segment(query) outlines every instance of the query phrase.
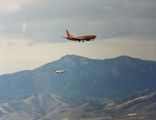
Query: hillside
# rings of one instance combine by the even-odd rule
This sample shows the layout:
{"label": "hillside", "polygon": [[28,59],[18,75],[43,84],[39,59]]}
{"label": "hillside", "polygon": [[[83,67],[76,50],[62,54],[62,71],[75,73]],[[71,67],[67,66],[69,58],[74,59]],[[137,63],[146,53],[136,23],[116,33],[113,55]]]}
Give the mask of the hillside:
{"label": "hillside", "polygon": [[[137,115],[146,118],[150,115],[154,118],[155,108],[155,96],[156,86],[155,88],[156,80],[156,62],[152,61],[143,60],[126,56],[121,56],[116,58],[110,59],[101,60],[91,59],[79,56],[71,55],[66,55],[58,60],[44,65],[38,68],[31,70],[22,71],[15,73],[11,74],[7,74],[0,76],[0,120],[20,119],[45,120],[49,120],[52,118],[55,120],[59,120],[64,118],[68,118],[72,120],[97,117],[99,119],[128,119],[127,116],[130,113],[137,113]],[[66,73],[62,74],[58,74],[53,71],[55,69],[65,69]],[[141,114],[145,114],[146,112],[146,116]]]}
{"label": "hillside", "polygon": [[18,99],[10,101],[11,102],[4,101],[0,103],[0,120],[32,120],[62,120],[68,118],[68,120],[96,120],[94,119],[101,120],[119,120],[140,119],[151,119],[153,120],[156,116],[155,114],[156,110],[156,92],[145,91],[144,90],[142,94],[141,92],[131,96],[127,96],[126,98],[120,98],[111,100],[104,98],[94,98],[89,100],[85,103],[79,106],[75,107],[73,107],[69,104],[64,102],[63,98],[59,96],[52,94],[34,94],[26,96],[24,96]]}
{"label": "hillside", "polygon": [[21,120],[19,119],[26,120],[37,120],[42,119],[45,115],[45,117],[50,115],[54,119],[60,118],[64,114],[59,114],[65,111],[67,111],[71,109],[66,103],[62,102],[62,98],[56,95],[52,94],[32,94],[34,95],[25,96],[15,100],[13,100],[10,102],[1,102],[0,107],[0,120]]}
{"label": "hillside", "polygon": [[[122,97],[133,94],[146,89],[151,89],[155,90],[156,79],[156,62],[137,59],[126,56],[121,56],[117,58],[112,59],[100,60],[89,59],[84,57],[72,55],[66,55],[58,60],[44,65],[40,67],[33,70],[21,71],[16,73],[4,75],[0,76],[0,100],[7,100],[11,99],[18,98],[23,95],[35,93],[46,93],[55,94],[68,99],[73,98],[83,98],[87,96],[109,97],[110,98]],[[57,74],[52,71],[56,68],[57,69],[65,69],[67,72],[64,74]]]}

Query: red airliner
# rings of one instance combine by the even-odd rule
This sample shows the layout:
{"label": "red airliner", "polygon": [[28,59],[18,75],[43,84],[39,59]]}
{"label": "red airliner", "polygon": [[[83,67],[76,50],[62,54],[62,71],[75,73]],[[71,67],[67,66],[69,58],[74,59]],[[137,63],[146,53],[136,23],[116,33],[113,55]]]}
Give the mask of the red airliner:
{"label": "red airliner", "polygon": [[81,42],[87,41],[94,40],[97,36],[93,34],[84,35],[74,36],[69,33],[67,29],[66,31],[67,37],[62,37],[72,41],[80,41],[78,42],[83,41]]}

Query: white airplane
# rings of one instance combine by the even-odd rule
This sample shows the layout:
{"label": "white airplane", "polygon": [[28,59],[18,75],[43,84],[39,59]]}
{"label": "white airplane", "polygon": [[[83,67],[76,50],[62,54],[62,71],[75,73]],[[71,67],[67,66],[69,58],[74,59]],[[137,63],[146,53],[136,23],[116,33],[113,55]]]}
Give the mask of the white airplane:
{"label": "white airplane", "polygon": [[67,29],[66,31],[67,37],[62,37],[72,41],[79,41],[80,43],[80,41],[84,42],[85,40],[88,41],[93,40],[98,36],[91,34],[85,35],[75,36],[71,35],[68,31]]}
{"label": "white airplane", "polygon": [[62,74],[60,73],[65,73],[67,71],[63,70],[58,70],[54,69],[54,72],[57,73]]}

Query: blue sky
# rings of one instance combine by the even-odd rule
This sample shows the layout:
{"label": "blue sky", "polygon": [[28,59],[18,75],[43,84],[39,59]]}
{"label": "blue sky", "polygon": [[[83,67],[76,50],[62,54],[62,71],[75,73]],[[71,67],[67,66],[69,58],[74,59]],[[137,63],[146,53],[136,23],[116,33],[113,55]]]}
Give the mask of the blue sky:
{"label": "blue sky", "polygon": [[[0,74],[10,73],[22,70],[33,69],[42,65],[48,62],[54,61],[67,54],[74,54],[83,56],[95,59],[101,59],[112,58],[117,57],[121,55],[126,55],[143,59],[152,60],[156,61],[156,57],[155,53],[156,49],[156,33],[155,35],[156,27],[156,0],[117,0],[119,1],[113,0],[89,0],[91,1],[85,0],[63,0],[65,1],[52,0],[1,0],[0,5],[0,60],[1,58],[0,67]],[[67,28],[73,35],[90,34],[95,34],[98,36],[94,41],[82,43],[69,41],[61,37],[66,36],[65,31]]]}

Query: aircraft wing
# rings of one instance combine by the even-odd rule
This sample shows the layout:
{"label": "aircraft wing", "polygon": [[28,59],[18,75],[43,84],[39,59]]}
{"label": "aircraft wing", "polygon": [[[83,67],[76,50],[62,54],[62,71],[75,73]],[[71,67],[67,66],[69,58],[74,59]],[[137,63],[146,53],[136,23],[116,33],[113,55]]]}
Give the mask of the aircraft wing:
{"label": "aircraft wing", "polygon": [[83,40],[79,38],[74,38],[76,37],[72,38],[72,39],[77,40]]}
{"label": "aircraft wing", "polygon": [[61,37],[64,38],[69,39],[80,40],[79,38],[74,38],[76,37],[71,38],[65,37]]}

